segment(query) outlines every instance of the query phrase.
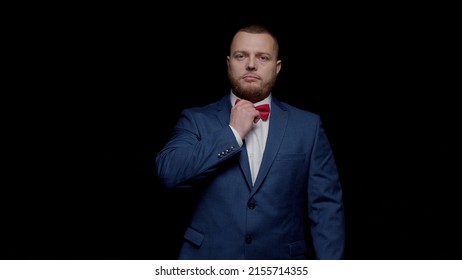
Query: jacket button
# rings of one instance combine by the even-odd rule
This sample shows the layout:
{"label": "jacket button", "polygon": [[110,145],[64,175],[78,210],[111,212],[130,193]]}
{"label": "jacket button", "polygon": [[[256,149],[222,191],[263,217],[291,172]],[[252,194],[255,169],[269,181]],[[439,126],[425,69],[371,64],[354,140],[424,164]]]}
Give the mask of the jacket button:
{"label": "jacket button", "polygon": [[245,240],[246,243],[249,244],[252,242],[252,237],[250,235],[246,235]]}
{"label": "jacket button", "polygon": [[248,204],[248,208],[253,210],[254,209],[255,209],[256,204],[253,202],[249,202]]}

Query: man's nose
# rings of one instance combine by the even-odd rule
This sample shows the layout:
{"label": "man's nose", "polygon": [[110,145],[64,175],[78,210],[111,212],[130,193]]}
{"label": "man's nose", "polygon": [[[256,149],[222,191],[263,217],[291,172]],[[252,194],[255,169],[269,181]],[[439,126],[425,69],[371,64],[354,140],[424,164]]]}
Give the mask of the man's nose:
{"label": "man's nose", "polygon": [[247,65],[247,69],[250,70],[255,70],[256,68],[256,58],[254,57],[249,57]]}

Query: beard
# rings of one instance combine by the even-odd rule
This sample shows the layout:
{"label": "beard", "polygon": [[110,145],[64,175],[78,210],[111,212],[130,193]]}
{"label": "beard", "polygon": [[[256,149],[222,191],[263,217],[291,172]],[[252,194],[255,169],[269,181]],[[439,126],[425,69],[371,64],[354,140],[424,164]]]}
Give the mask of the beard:
{"label": "beard", "polygon": [[266,82],[259,83],[253,82],[255,83],[249,83],[243,82],[238,78],[233,77],[228,72],[228,77],[230,81],[232,92],[238,97],[242,99],[248,100],[255,103],[264,99],[268,97],[274,85],[276,80],[276,76],[273,77]]}

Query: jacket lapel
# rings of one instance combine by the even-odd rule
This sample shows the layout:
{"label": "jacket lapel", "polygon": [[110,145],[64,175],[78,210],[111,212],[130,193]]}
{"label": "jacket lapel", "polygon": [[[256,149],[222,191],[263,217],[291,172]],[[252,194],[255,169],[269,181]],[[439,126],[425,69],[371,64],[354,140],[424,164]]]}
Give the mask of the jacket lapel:
{"label": "jacket lapel", "polygon": [[264,179],[267,175],[272,164],[273,163],[278,152],[284,136],[288,120],[288,114],[287,110],[283,104],[282,104],[273,97],[271,109],[270,123],[266,145],[262,161],[257,178],[254,185],[252,189],[252,194],[256,192],[261,185]]}
{"label": "jacket lapel", "polygon": [[[223,127],[227,126],[229,125],[230,117],[231,103],[229,95],[225,95],[217,104],[217,116]],[[247,151],[245,142],[241,148],[242,150],[239,156],[239,161],[240,167],[244,175],[249,191],[252,187],[252,183]]]}
{"label": "jacket lapel", "polygon": [[220,100],[216,103],[217,115],[218,118],[222,126],[223,127],[224,127],[229,125],[230,117],[231,104],[229,95],[230,94],[226,95]]}
{"label": "jacket lapel", "polygon": [[249,190],[253,189],[252,188],[252,182],[250,168],[247,151],[245,143],[244,143],[242,147],[242,149],[239,160],[241,169],[245,177]]}

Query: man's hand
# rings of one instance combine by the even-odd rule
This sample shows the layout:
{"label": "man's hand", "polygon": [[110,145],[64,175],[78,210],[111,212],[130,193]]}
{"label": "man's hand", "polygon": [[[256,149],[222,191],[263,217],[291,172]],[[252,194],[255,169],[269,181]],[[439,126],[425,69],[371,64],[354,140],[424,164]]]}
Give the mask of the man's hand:
{"label": "man's hand", "polygon": [[238,132],[242,139],[244,139],[246,135],[250,132],[253,126],[253,123],[257,123],[260,119],[260,114],[258,110],[256,110],[253,103],[249,101],[245,100],[241,100],[232,107],[230,117],[230,126],[234,128]]}

